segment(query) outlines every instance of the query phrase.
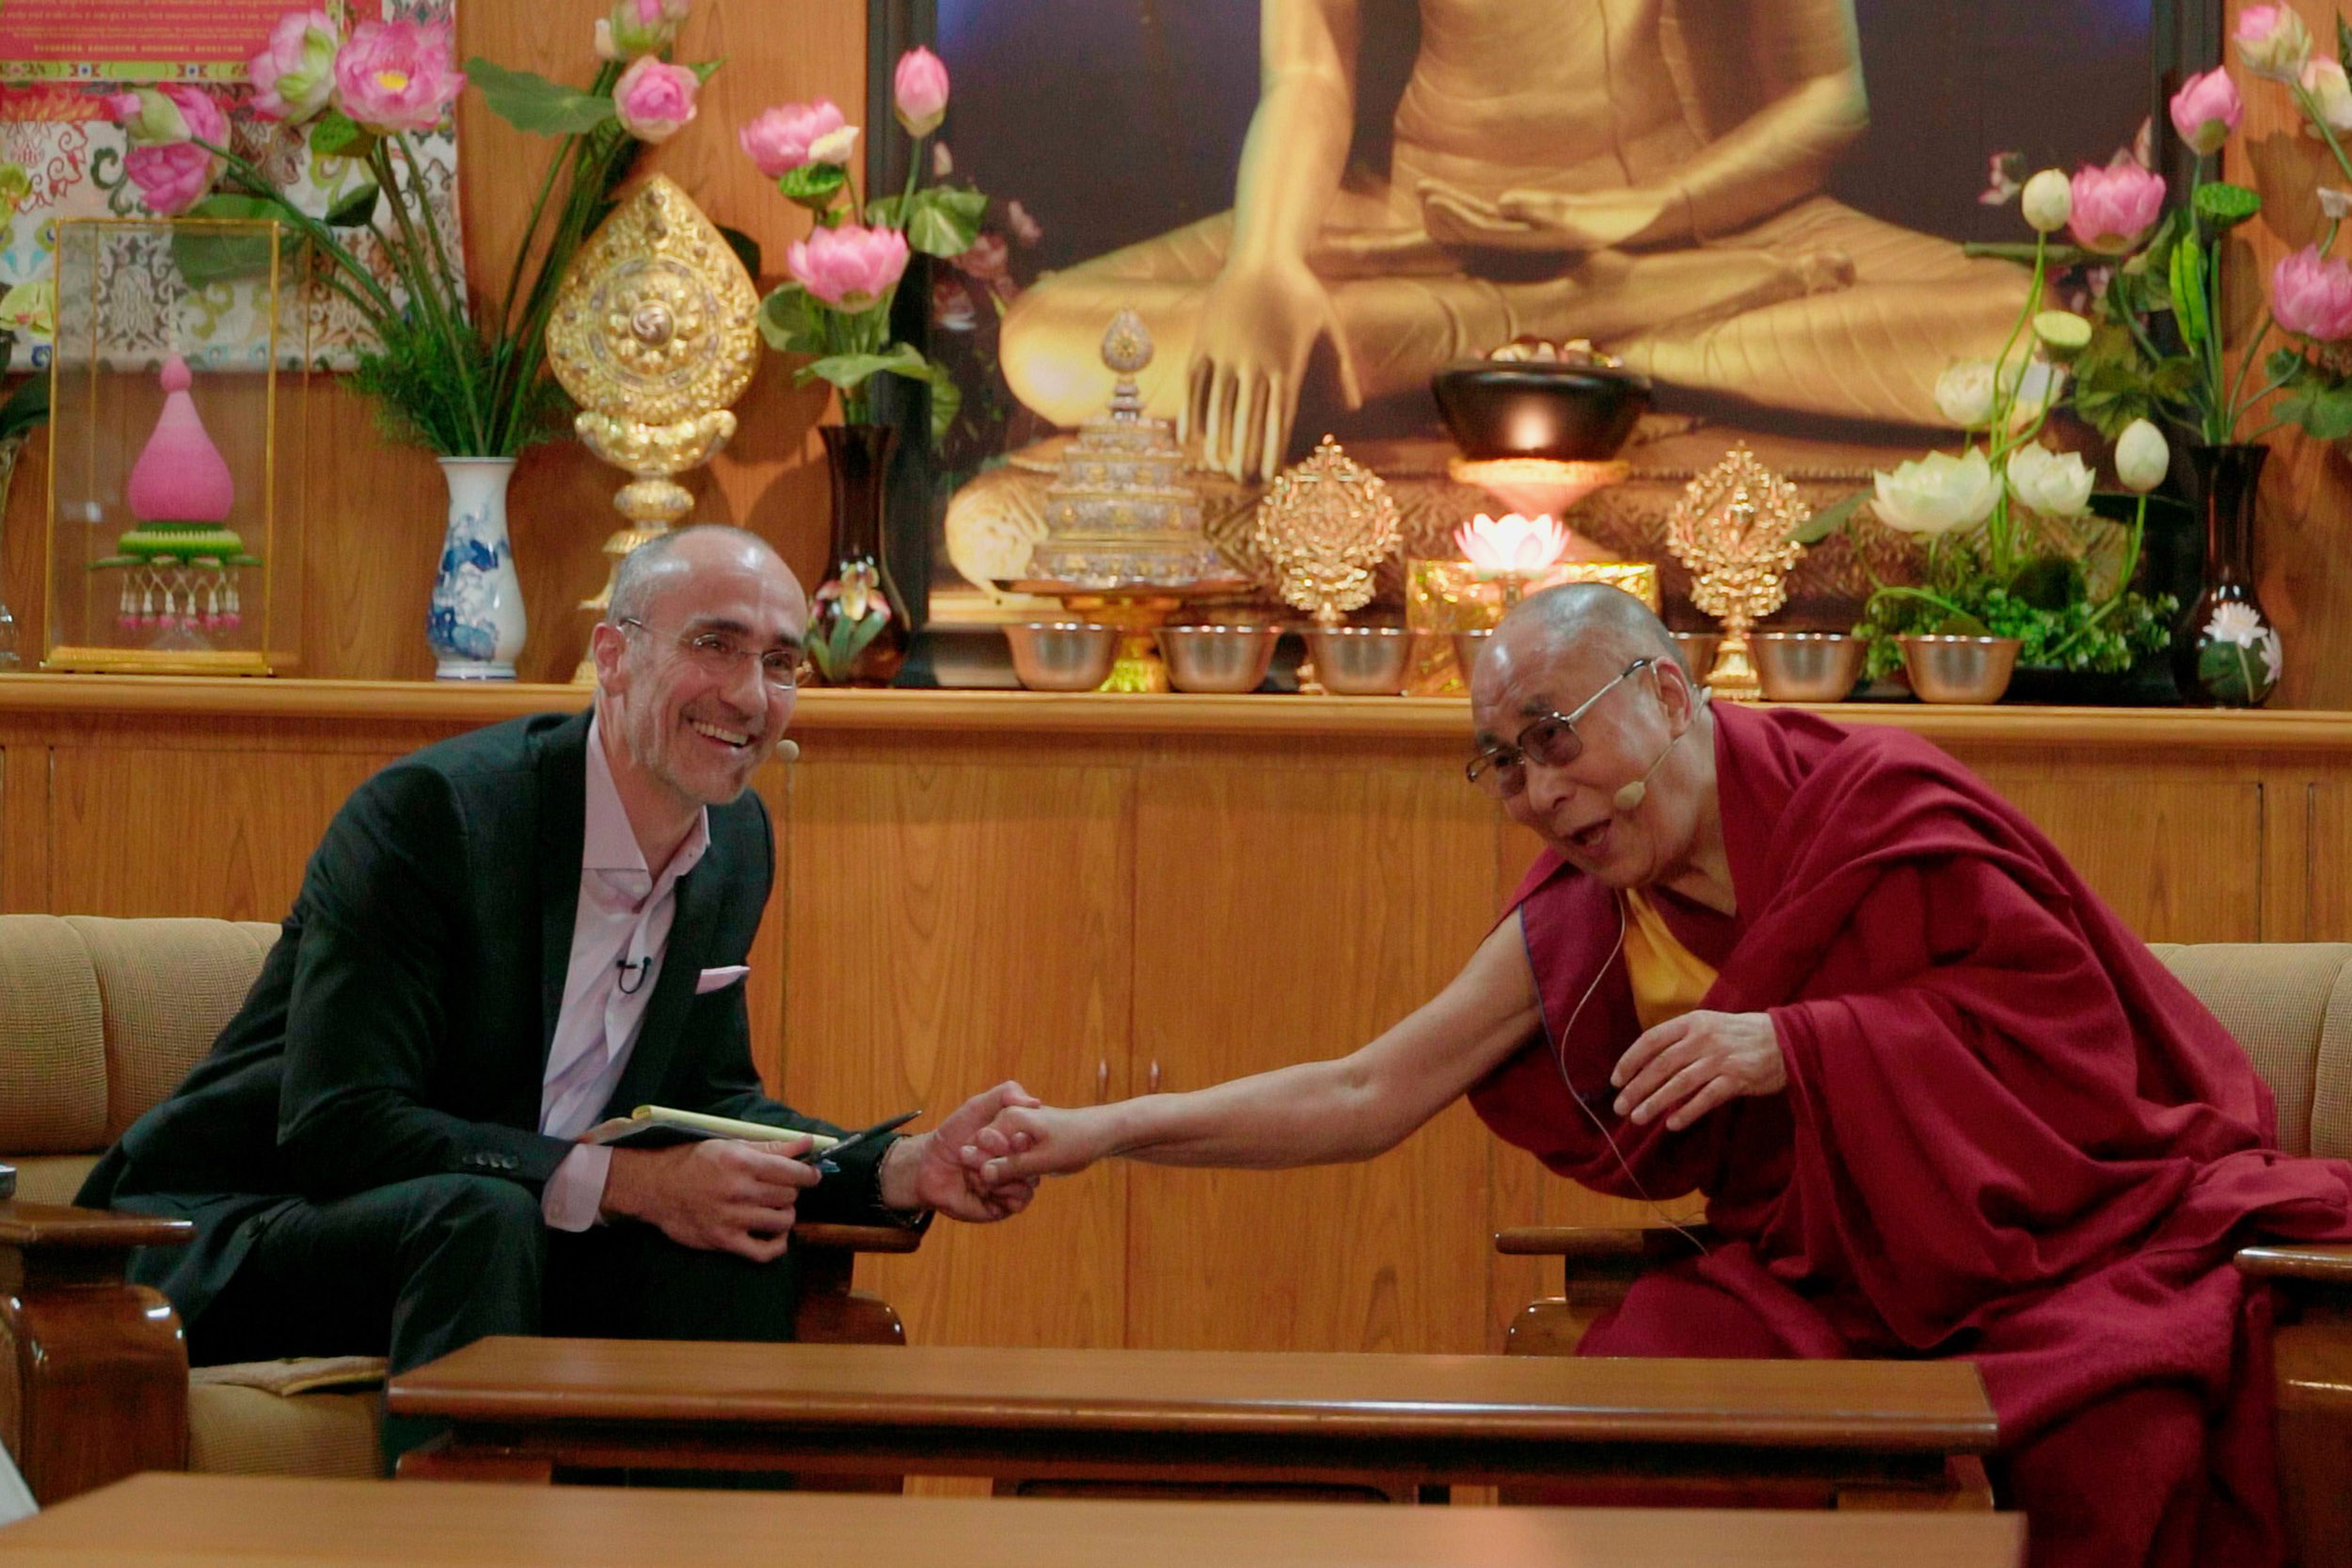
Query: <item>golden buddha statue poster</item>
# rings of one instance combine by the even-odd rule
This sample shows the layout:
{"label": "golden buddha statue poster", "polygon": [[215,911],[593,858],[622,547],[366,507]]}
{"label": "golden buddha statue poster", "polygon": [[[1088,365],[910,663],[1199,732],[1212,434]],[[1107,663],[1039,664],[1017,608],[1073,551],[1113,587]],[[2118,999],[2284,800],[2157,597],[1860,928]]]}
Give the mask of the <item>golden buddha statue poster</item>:
{"label": "golden buddha statue poster", "polygon": [[1654,378],[1660,409],[1703,416],[1731,432],[1832,437],[1916,450],[1921,428],[1938,425],[1933,383],[1953,360],[1996,354],[2027,288],[2023,267],[1963,252],[1963,241],[2028,239],[2013,208],[1984,198],[2006,153],[2026,167],[2103,161],[2135,140],[2154,102],[2151,0],[1304,0],[1208,5],[1168,0],[934,0],[936,43],[956,85],[944,141],[956,171],[993,195],[989,232],[961,266],[934,271],[931,349],[958,366],[967,403],[940,464],[957,481],[1098,414],[1111,389],[1096,346],[1112,313],[1136,309],[1158,348],[1141,386],[1147,415],[1172,420],[1202,469],[1252,487],[1331,432],[1344,441],[1444,442],[1427,386],[1435,370],[1520,338],[1587,339]]}

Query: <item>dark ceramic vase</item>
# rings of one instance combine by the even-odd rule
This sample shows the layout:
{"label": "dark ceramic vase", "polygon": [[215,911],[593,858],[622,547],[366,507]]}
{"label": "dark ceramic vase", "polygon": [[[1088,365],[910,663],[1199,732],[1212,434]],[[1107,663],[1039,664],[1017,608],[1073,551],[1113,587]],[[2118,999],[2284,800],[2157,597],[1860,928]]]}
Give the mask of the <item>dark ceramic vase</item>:
{"label": "dark ceramic vase", "polygon": [[899,433],[894,425],[866,423],[820,427],[831,481],[832,533],[825,575],[814,596],[808,640],[811,663],[819,681],[830,686],[888,686],[905,659],[910,639],[905,603],[892,578],[883,541],[887,467]]}
{"label": "dark ceramic vase", "polygon": [[2186,484],[2205,530],[2203,589],[2183,622],[2176,646],[2176,676],[2185,700],[2223,707],[2257,707],[2273,693],[2283,669],[2280,636],[2256,594],[2252,553],[2259,483],[2269,451],[2257,443],[2187,448]]}

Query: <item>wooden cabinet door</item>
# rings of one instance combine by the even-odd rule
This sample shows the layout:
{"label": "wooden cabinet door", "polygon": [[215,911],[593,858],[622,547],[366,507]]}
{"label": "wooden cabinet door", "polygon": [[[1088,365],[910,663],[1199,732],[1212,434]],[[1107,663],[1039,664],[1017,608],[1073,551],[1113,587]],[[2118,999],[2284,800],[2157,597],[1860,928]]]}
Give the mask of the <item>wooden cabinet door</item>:
{"label": "wooden cabinet door", "polygon": [[[1113,767],[827,762],[791,770],[787,854],[785,1078],[791,1104],[856,1126],[920,1105],[930,1126],[971,1095],[1009,1076],[1051,1103],[1080,1104],[1124,1093],[1129,1011],[1131,862],[1127,834],[1131,772]],[[914,1257],[861,1259],[858,1282],[893,1303],[916,1343],[1087,1346],[1120,1343],[1126,1287],[1122,1167],[1114,1163],[1048,1184],[1025,1215],[985,1227],[940,1220]]]}
{"label": "wooden cabinet door", "polygon": [[[1438,763],[1235,766],[1150,768],[1137,781],[1134,1068],[1138,1088],[1188,1089],[1301,1060],[1345,1053],[1425,1001],[1455,974],[1493,921],[1497,856],[1493,808]],[[1200,1170],[1134,1165],[1129,1174],[1130,1346],[1472,1353],[1486,1350],[1488,1135],[1466,1105],[1455,1105],[1392,1152],[1367,1164],[1280,1172]]]}

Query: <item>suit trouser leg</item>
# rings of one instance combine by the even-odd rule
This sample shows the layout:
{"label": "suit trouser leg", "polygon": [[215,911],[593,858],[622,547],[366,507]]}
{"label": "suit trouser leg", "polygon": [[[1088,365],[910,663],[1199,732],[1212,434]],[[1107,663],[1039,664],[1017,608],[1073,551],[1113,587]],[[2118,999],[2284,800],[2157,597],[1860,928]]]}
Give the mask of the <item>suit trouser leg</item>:
{"label": "suit trouser leg", "polygon": [[686,1247],[646,1224],[625,1222],[577,1233],[548,1233],[544,1333],[604,1338],[787,1341],[792,1338],[799,1283],[791,1253],[765,1265],[727,1253]]}

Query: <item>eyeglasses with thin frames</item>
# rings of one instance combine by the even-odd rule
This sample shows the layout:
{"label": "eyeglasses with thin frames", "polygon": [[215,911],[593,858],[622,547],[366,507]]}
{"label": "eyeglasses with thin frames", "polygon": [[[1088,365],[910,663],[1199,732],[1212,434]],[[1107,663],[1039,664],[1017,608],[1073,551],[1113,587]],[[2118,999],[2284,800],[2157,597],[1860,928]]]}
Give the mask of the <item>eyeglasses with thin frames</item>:
{"label": "eyeglasses with thin frames", "polygon": [[[792,690],[806,678],[809,668],[803,650],[789,645],[758,650],[723,632],[706,631],[677,636],[670,640],[680,656],[715,677],[732,681],[747,661],[756,661],[764,684],[778,690]],[[653,632],[637,617],[626,617],[615,623],[621,628]]]}
{"label": "eyeglasses with thin frames", "polygon": [[1637,658],[1568,714],[1553,712],[1537,717],[1520,731],[1512,744],[1486,749],[1470,761],[1465,769],[1465,777],[1498,801],[1510,799],[1524,790],[1528,761],[1549,768],[1567,767],[1581,756],[1584,745],[1575,724],[1609,692],[1639,672],[1657,663],[1653,656]]}

